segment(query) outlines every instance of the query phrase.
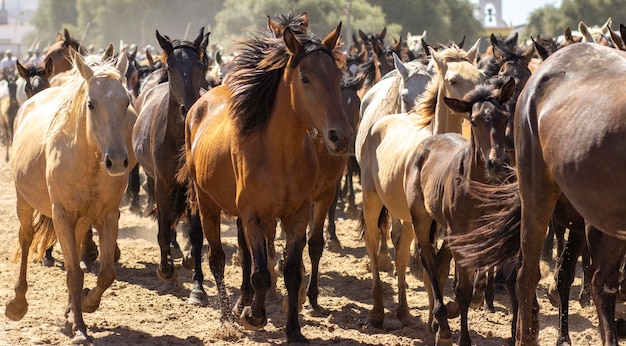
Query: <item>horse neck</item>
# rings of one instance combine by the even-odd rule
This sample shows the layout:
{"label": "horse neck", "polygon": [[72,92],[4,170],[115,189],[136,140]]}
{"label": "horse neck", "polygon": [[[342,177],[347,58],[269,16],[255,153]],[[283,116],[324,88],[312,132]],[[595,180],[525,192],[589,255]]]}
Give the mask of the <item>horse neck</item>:
{"label": "horse neck", "polygon": [[464,161],[469,161],[469,166],[468,164],[465,176],[470,180],[482,183],[488,183],[488,181],[485,173],[487,169],[486,162],[484,156],[479,147],[476,141],[473,130],[470,134],[469,148],[465,154]]}
{"label": "horse neck", "polygon": [[432,128],[433,134],[450,133],[462,133],[462,117],[453,114],[444,102],[445,90],[444,81],[440,80],[437,94],[437,98],[433,120],[433,124]]}
{"label": "horse neck", "polygon": [[272,147],[272,152],[278,154],[280,158],[285,164],[285,168],[288,168],[290,162],[296,162],[304,157],[296,153],[305,150],[305,144],[308,137],[308,127],[300,117],[293,107],[290,99],[291,91],[288,85],[283,81],[278,86],[275,101],[265,130],[265,135],[269,140],[268,144]]}

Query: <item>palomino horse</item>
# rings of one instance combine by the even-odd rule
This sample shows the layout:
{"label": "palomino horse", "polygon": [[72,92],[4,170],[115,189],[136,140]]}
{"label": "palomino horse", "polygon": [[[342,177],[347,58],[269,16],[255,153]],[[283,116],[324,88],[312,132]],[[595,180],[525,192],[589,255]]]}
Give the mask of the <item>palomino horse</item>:
{"label": "palomino horse", "polygon": [[[172,40],[156,31],[156,37],[163,51],[163,60],[166,66],[168,81],[160,84],[151,89],[145,97],[133,131],[133,147],[137,160],[153,183],[156,203],[156,215],[158,223],[158,241],[160,249],[160,263],[157,270],[158,277],[165,280],[174,280],[176,272],[171,257],[170,248],[178,221],[186,208],[186,185],[177,183],[175,176],[180,167],[178,158],[184,146],[184,123],[187,112],[195,101],[200,97],[200,92],[207,66],[206,48],[209,34],[205,34],[202,27],[193,42],[188,41]],[[203,295],[201,270],[196,270],[196,286]],[[195,252],[197,266],[201,265],[200,254],[200,247]]]}
{"label": "palomino horse", "polygon": [[298,320],[299,290],[302,279],[302,253],[306,240],[306,227],[311,211],[311,196],[319,166],[308,129],[317,128],[331,153],[341,155],[349,153],[353,131],[345,117],[341,103],[340,86],[343,55],[336,46],[340,32],[341,24],[323,40],[305,35],[297,35],[287,26],[282,39],[271,37],[249,39],[232,63],[232,68],[223,84],[210,90],[199,99],[190,110],[185,128],[186,169],[182,169],[180,180],[191,179],[204,232],[210,247],[209,263],[216,281],[222,310],[222,320],[232,320],[224,279],[225,257],[220,238],[220,215],[222,211],[240,218],[239,243],[243,250],[243,272],[242,293],[236,309],[241,322],[247,329],[258,329],[266,324],[265,296],[270,286],[270,273],[268,269],[267,246],[274,238],[277,217],[281,219],[287,238],[284,276],[288,294],[288,306],[286,331],[288,342],[305,342]]}
{"label": "palomino horse", "polygon": [[45,63],[49,58],[52,62],[53,68],[53,72],[50,78],[53,76],[65,71],[72,69],[72,64],[70,60],[70,54],[69,47],[71,47],[83,55],[87,54],[86,50],[79,41],[71,37],[67,29],[64,29],[64,34],[57,33],[57,41],[48,48],[42,59]]}
{"label": "palomino horse", "polygon": [[5,160],[9,162],[9,153],[13,139],[14,129],[14,122],[18,111],[19,105],[17,98],[17,85],[15,76],[8,74],[4,74],[3,81],[5,81],[8,89],[8,95],[0,98],[0,120],[2,124],[3,136],[3,141],[6,148],[6,153]]}
{"label": "palomino horse", "polygon": [[[436,61],[436,73],[416,107],[407,114],[393,116],[389,115],[383,116],[376,122],[370,122],[370,126],[363,126],[365,118],[359,128],[355,150],[361,169],[361,182],[363,194],[362,228],[364,232],[367,251],[371,262],[373,308],[370,314],[370,321],[375,326],[381,326],[384,320],[383,291],[379,273],[378,248],[381,241],[381,233],[386,234],[386,222],[387,210],[393,215],[404,221],[402,231],[396,247],[396,267],[398,278],[398,305],[397,316],[404,325],[411,325],[411,316],[407,305],[405,279],[410,247],[413,236],[411,229],[411,216],[407,201],[398,196],[406,196],[405,173],[411,156],[422,141],[434,134],[450,132],[461,133],[462,117],[453,115],[444,102],[444,97],[461,98],[484,79],[484,75],[476,68],[475,57],[479,41],[475,45],[467,53],[455,45],[438,53],[431,49],[432,58]],[[424,267],[428,269],[430,278],[435,277],[434,265],[435,257],[434,250],[431,246],[430,232],[418,235]],[[431,311],[437,312],[437,318],[441,326],[442,339],[450,338],[450,331],[447,323],[445,309],[438,305],[433,308],[431,302]],[[431,290],[430,283],[425,282],[426,289]],[[432,289],[438,289],[438,285],[433,285]]]}
{"label": "palomino horse", "polygon": [[[432,222],[436,221],[449,234],[463,234],[471,232],[479,222],[481,216],[488,211],[483,202],[472,194],[469,182],[482,184],[497,183],[506,178],[508,158],[504,142],[509,116],[506,104],[515,92],[515,84],[512,78],[499,89],[495,89],[493,85],[480,85],[466,95],[463,100],[444,98],[445,103],[454,111],[461,114],[467,114],[466,118],[472,125],[469,140],[456,133],[434,135],[422,141],[417,150],[413,152],[406,167],[405,198],[410,211],[410,217],[415,233],[421,244],[428,239],[419,235],[429,235]],[[472,298],[472,289],[471,272],[457,265],[455,270],[456,274],[455,296],[460,307],[461,331],[458,344],[470,346],[471,342],[468,330],[468,311]],[[430,267],[425,255],[424,268],[432,278],[436,270],[442,270],[447,274],[450,263],[449,258]],[[434,297],[437,306],[443,306],[443,285],[432,279],[433,290],[438,295]],[[448,333],[443,326],[438,335],[439,344],[444,343]],[[460,255],[452,252],[457,264]],[[439,326],[446,325],[440,319]]]}
{"label": "palomino horse", "polygon": [[[58,239],[63,250],[69,300],[66,316],[72,325],[74,343],[87,342],[87,332],[82,312],[93,312],[98,308],[102,295],[115,279],[114,262],[115,245],[118,234],[119,207],[127,181],[129,168],[136,162],[131,148],[131,132],[136,116],[125,88],[123,78],[127,63],[125,56],[120,57],[115,67],[110,61],[90,68],[79,54],[74,54],[73,77],[62,87],[52,87],[38,93],[21,107],[16,126],[14,145],[15,156],[11,162],[16,188],[18,218],[20,222],[19,238],[21,254],[19,279],[15,287],[15,297],[7,303],[5,315],[12,320],[20,320],[27,311],[28,304],[26,300],[27,284],[26,277],[29,253],[38,246],[39,256],[43,256],[44,250]],[[79,265],[82,241],[91,224],[98,230],[101,250],[101,260],[96,289],[83,289],[84,274]]]}
{"label": "palomino horse", "polygon": [[[626,53],[596,44],[580,43],[560,49],[544,62],[530,78],[518,101],[515,118],[515,147],[520,198],[510,201],[510,207],[504,210],[504,216],[497,215],[496,222],[473,232],[480,242],[466,248],[472,256],[469,262],[485,264],[497,264],[510,259],[521,246],[523,262],[517,276],[516,292],[520,308],[516,336],[518,344],[529,345],[537,344],[537,312],[528,302],[533,300],[540,275],[539,262],[547,227],[560,197],[566,198],[587,224],[593,272],[592,293],[598,314],[602,340],[605,345],[617,345],[618,341],[614,320],[616,295],[618,291],[619,266],[626,251],[626,206],[622,203],[626,197],[626,177],[618,173],[623,171],[626,155],[622,149],[626,143],[626,104],[613,89],[621,83],[626,72]],[[589,229],[601,230],[601,235],[590,236]],[[521,233],[519,227],[514,220],[521,221]]]}

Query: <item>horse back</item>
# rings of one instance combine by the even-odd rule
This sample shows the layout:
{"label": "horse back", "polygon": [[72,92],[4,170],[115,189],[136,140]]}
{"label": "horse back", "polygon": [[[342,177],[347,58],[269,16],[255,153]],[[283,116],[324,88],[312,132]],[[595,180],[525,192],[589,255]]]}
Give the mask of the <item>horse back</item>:
{"label": "horse back", "polygon": [[[521,188],[525,179],[530,179],[533,174],[540,174],[547,178],[543,181],[553,181],[581,215],[595,226],[606,232],[626,229],[626,205],[620,202],[626,198],[626,177],[622,174],[626,160],[626,110],[626,98],[618,91],[626,73],[626,58],[625,53],[598,45],[581,43],[563,48],[548,58],[531,77],[519,98],[515,119],[515,137]],[[536,167],[537,171],[526,171],[523,167]]]}

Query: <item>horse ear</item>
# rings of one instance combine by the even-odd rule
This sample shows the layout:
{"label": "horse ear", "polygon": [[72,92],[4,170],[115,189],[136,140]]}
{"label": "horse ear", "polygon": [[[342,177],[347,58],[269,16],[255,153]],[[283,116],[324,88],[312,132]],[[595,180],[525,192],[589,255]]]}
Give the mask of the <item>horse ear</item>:
{"label": "horse ear", "polygon": [[134,60],[136,58],[137,50],[138,49],[136,45],[134,45],[132,50],[128,53],[129,57],[129,58]]}
{"label": "horse ear", "polygon": [[425,29],[422,34],[421,36],[422,38],[426,38],[427,34],[427,30]]}
{"label": "horse ear", "polygon": [[199,49],[201,54],[200,55],[203,60],[206,54],[206,49],[209,43],[209,40],[210,32],[209,32],[205,34],[202,42]]}
{"label": "horse ear", "polygon": [[303,24],[302,25],[303,27],[308,29],[309,25],[309,21],[308,14],[305,10],[300,16],[300,20],[301,20]]}
{"label": "horse ear", "polygon": [[53,73],[54,65],[52,59],[48,57],[48,58],[45,59],[44,68],[44,72],[47,78],[49,78],[51,77]]}
{"label": "horse ear", "polygon": [[573,40],[572,31],[571,33],[571,29],[568,25],[565,29],[564,34],[564,38],[569,41]]}
{"label": "horse ear", "polygon": [[367,36],[360,28],[358,31],[359,38],[360,37],[363,42],[367,42],[368,40]]}
{"label": "horse ear", "polygon": [[403,80],[407,80],[409,75],[409,71],[408,69],[402,62],[395,52],[393,54],[392,52],[395,67],[400,74]]}
{"label": "horse ear", "polygon": [[[617,49],[622,50],[626,50],[626,47],[623,40],[621,36],[609,29],[608,31],[610,36],[611,41]],[[623,25],[620,25],[620,31],[622,26]]]}
{"label": "horse ear", "polygon": [[464,44],[465,42],[466,36],[464,35],[461,41],[457,43],[457,46],[462,49],[463,49]]}
{"label": "horse ear", "polygon": [[626,45],[626,26],[623,25],[625,24],[620,24],[620,33],[622,40]]}
{"label": "horse ear", "polygon": [[69,44],[71,42],[71,38],[69,33],[67,29],[64,29],[64,39],[67,44]]}
{"label": "horse ear", "polygon": [[380,41],[383,41],[385,37],[387,32],[386,27],[384,27],[379,34],[378,37]]}
{"label": "horse ear", "polygon": [[607,35],[610,30],[610,26],[612,25],[612,20],[610,16],[605,23],[605,24],[601,26],[602,30],[602,34],[605,36]]}
{"label": "horse ear", "polygon": [[282,28],[279,23],[275,21],[268,15],[267,16],[267,25],[268,29],[275,37],[279,37],[282,32]]}
{"label": "horse ear", "polygon": [[478,38],[474,45],[467,51],[467,57],[469,61],[473,64],[477,63],[476,62],[476,57],[480,43],[481,38]]}
{"label": "horse ear", "polygon": [[154,64],[154,60],[151,54],[149,49],[146,49],[146,59],[147,59],[150,66],[153,66]]}
{"label": "horse ear", "polygon": [[79,53],[75,50],[70,50],[71,55],[75,65],[78,70],[83,78],[83,79],[88,80],[93,76],[93,70],[87,65],[83,59],[83,58],[80,53]]}
{"label": "horse ear", "polygon": [[444,96],[444,103],[454,112],[464,114],[468,114],[471,110],[471,103],[470,103],[466,101],[453,98],[449,98]]}
{"label": "horse ear", "polygon": [[104,61],[112,58],[114,54],[114,47],[112,43],[109,43],[109,44],[106,49],[103,53],[102,56],[102,60]]}
{"label": "horse ear", "polygon": [[549,52],[541,45],[537,42],[535,40],[531,35],[531,39],[535,48],[535,49],[541,58],[543,60],[547,59],[548,55],[549,57]]}
{"label": "horse ear", "polygon": [[124,76],[128,67],[129,63],[128,56],[127,57],[125,48],[119,52],[117,61],[116,66],[117,70],[119,71],[121,76]]}
{"label": "horse ear", "polygon": [[498,99],[501,104],[503,104],[507,102],[512,98],[514,93],[515,93],[515,81],[512,77],[501,87],[500,91],[500,95]]}
{"label": "horse ear", "polygon": [[19,60],[20,59],[16,60],[16,67],[20,76],[24,79],[28,79],[28,73],[27,69],[22,66],[19,61]]}
{"label": "horse ear", "polygon": [[204,39],[204,27],[201,27],[199,31],[198,36],[194,39],[193,44],[194,47],[199,48],[202,43]]}
{"label": "horse ear", "polygon": [[160,46],[166,53],[167,54],[173,50],[173,47],[171,41],[166,37],[168,36],[161,36],[157,29],[156,32],[156,37],[158,42]]}
{"label": "horse ear", "polygon": [[430,45],[425,41],[424,37],[422,37],[421,42],[422,48],[426,56],[431,56]]}
{"label": "horse ear", "polygon": [[528,65],[535,54],[535,46],[533,45],[529,45],[521,54],[522,58],[523,56],[523,62],[526,64],[524,65]]}
{"label": "horse ear", "polygon": [[64,40],[63,39],[63,35],[59,32],[57,32],[56,37],[56,41]]}
{"label": "horse ear", "polygon": [[594,42],[593,38],[590,33],[586,24],[582,21],[580,21],[578,27],[579,32],[583,35],[583,39],[582,42]]}
{"label": "horse ear", "polygon": [[327,35],[323,40],[323,44],[332,52],[334,49],[338,41],[338,39],[340,35],[342,24],[342,22],[340,22],[335,30]]}
{"label": "horse ear", "polygon": [[297,55],[303,48],[303,46],[299,39],[296,37],[292,30],[288,27],[286,27],[284,31],[283,36],[284,41],[287,48],[291,54],[293,56]]}

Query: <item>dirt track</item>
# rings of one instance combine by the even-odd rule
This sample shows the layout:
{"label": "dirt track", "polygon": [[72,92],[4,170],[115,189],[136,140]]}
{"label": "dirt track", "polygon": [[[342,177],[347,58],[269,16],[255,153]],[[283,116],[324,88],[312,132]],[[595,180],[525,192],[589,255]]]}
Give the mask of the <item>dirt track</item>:
{"label": "dirt track", "polygon": [[[119,244],[123,255],[116,269],[117,279],[105,293],[98,312],[84,315],[94,345],[283,344],[286,339],[284,334],[285,316],[281,309],[282,295],[286,293],[281,277],[278,282],[278,294],[268,300],[268,325],[258,332],[248,331],[236,325],[235,335],[226,336],[220,324],[215,285],[207,263],[204,263],[205,287],[210,297],[207,306],[195,307],[186,302],[192,288],[190,271],[183,268],[177,259],[178,279],[176,284],[160,282],[155,275],[158,259],[158,247],[156,243],[156,222],[151,219],[137,217],[123,207],[120,223]],[[408,303],[414,318],[414,326],[404,328],[396,317],[396,280],[391,274],[383,273],[386,314],[383,329],[374,328],[369,323],[371,275],[366,269],[366,251],[356,232],[356,221],[338,212],[337,232],[344,249],[337,254],[326,250],[322,256],[319,304],[329,312],[327,316],[317,318],[301,313],[302,332],[314,344],[369,345],[433,345],[434,339],[426,328],[428,300],[421,280],[411,272],[408,276]],[[48,345],[69,344],[72,330],[66,325],[63,315],[67,298],[61,252],[55,247],[56,265],[51,269],[32,262],[28,270],[29,290],[27,294],[30,309],[22,321],[14,322],[4,317],[5,302],[12,296],[19,269],[18,264],[10,261],[17,245],[18,223],[15,214],[15,193],[8,163],[0,162],[0,302],[0,345]],[[496,313],[479,310],[470,311],[470,327],[473,343],[477,345],[503,345],[510,334],[510,320],[508,294],[499,291],[496,295]],[[580,282],[577,278],[571,294],[570,334],[574,345],[601,345],[594,307],[581,308],[574,298],[578,294]],[[550,305],[545,295],[549,281],[547,266],[538,291],[541,307],[541,328],[539,344],[550,345],[556,343],[558,310]],[[227,257],[226,280],[233,304],[239,293],[241,270],[231,264],[230,258],[236,249],[236,228],[233,222],[223,222],[223,236]],[[450,320],[454,340],[458,339],[459,322],[458,318]],[[95,285],[96,275],[87,273],[84,286],[91,288]],[[451,297],[450,285],[446,286],[447,300]],[[284,242],[280,239],[277,243],[279,254]],[[308,255],[305,247],[305,265],[309,267]],[[618,307],[620,312],[625,309],[621,303]]]}

